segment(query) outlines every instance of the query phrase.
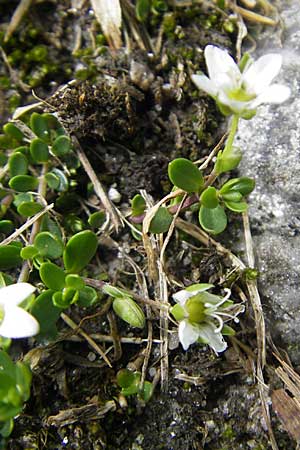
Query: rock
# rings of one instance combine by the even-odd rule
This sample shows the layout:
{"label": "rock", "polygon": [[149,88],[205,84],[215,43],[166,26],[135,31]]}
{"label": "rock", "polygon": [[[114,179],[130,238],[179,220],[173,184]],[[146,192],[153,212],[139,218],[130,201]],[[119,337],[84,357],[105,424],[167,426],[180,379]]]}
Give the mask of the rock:
{"label": "rock", "polygon": [[299,96],[300,88],[299,74],[300,70],[300,12],[298,0],[294,0],[283,6],[282,17],[285,23],[285,35],[283,41],[283,47],[279,48],[278,34],[270,35],[258,44],[258,51],[256,57],[264,53],[277,52],[282,53],[284,64],[276,82],[283,83],[291,87],[292,94],[289,100],[281,105],[267,105],[260,107],[257,115],[250,121],[242,120],[236,142],[243,150],[244,155],[240,168],[240,174],[256,178],[256,188],[249,198],[250,207],[249,212],[252,229],[257,265],[260,272],[259,287],[268,324],[268,330],[279,345],[283,344],[295,364],[300,364],[300,198],[299,192],[300,178],[300,100]]}

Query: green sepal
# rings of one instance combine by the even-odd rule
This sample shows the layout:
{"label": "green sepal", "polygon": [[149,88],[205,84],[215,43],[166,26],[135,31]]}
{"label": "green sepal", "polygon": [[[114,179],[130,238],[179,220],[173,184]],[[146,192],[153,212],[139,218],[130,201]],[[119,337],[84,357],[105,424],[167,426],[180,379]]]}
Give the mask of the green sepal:
{"label": "green sepal", "polygon": [[227,336],[234,336],[236,333],[234,329],[227,325],[223,325],[223,327],[221,331],[222,335]]}
{"label": "green sepal", "polygon": [[183,307],[179,304],[177,304],[170,308],[170,312],[177,321],[181,321],[182,320],[187,316],[185,311]]}

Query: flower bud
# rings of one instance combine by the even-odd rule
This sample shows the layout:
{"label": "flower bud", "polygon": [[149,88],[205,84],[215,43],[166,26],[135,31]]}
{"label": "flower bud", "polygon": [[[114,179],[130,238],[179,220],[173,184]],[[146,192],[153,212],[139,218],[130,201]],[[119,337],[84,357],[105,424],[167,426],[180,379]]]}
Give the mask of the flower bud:
{"label": "flower bud", "polygon": [[133,327],[144,328],[145,324],[145,317],[143,312],[141,308],[136,304],[132,298],[128,297],[126,298],[115,298],[113,305],[114,312],[123,320]]}

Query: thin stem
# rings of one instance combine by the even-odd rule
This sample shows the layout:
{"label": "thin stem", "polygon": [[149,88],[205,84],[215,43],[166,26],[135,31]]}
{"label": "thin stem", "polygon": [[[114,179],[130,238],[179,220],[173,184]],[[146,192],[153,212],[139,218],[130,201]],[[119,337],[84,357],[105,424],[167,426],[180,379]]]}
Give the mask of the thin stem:
{"label": "thin stem", "polygon": [[232,118],[230,132],[223,152],[225,153],[227,150],[231,150],[234,140],[236,134],[238,129],[239,117],[239,115],[234,115]]}

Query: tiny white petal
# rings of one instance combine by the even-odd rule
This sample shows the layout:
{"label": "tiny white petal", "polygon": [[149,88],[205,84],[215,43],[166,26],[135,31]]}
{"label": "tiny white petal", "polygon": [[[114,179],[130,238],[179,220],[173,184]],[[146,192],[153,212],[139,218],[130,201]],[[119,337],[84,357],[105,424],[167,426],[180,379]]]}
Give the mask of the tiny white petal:
{"label": "tiny white petal", "polygon": [[0,288],[0,305],[6,306],[7,305],[17,305],[19,304],[35,291],[35,287],[28,283],[17,283],[4,287]]}
{"label": "tiny white petal", "polygon": [[181,305],[184,306],[185,302],[191,297],[195,295],[195,293],[193,292],[189,292],[185,290],[180,290],[172,296],[175,301]]}
{"label": "tiny white petal", "polygon": [[222,50],[219,48],[211,45],[207,45],[204,52],[208,71],[210,79],[214,82],[215,78],[221,74],[221,73],[225,73],[232,74],[232,76],[237,78],[241,76],[240,71],[238,67],[231,56],[229,55],[227,51]]}
{"label": "tiny white petal", "polygon": [[121,195],[117,189],[113,187],[110,187],[108,191],[108,196],[111,201],[115,203],[119,203],[121,200]]}
{"label": "tiny white petal", "polygon": [[215,352],[217,354],[226,350],[227,346],[227,344],[222,335],[221,332],[216,333],[215,331],[216,327],[213,323],[208,322],[206,323],[201,323],[198,327],[198,336],[204,340]]}
{"label": "tiny white petal", "polygon": [[201,90],[205,91],[209,96],[215,97],[217,94],[217,89],[215,85],[207,76],[203,75],[198,75],[196,74],[191,76],[192,80],[197,87]]}
{"label": "tiny white petal", "polygon": [[185,350],[187,350],[191,344],[195,343],[199,337],[198,328],[186,320],[184,320],[179,323],[178,332],[178,334],[180,342]]}
{"label": "tiny white petal", "polygon": [[39,324],[36,319],[23,309],[19,307],[15,306],[5,307],[4,313],[4,317],[2,322],[0,326],[0,335],[4,337],[11,338],[22,338],[29,337],[35,335],[39,332]]}
{"label": "tiny white petal", "polygon": [[270,86],[263,92],[254,100],[251,103],[251,108],[255,108],[261,104],[266,103],[272,103],[277,104],[281,103],[285,101],[290,97],[291,91],[289,87],[282,85],[278,84],[274,84]]}
{"label": "tiny white petal", "polygon": [[277,54],[269,54],[261,57],[250,66],[243,74],[243,80],[246,84],[248,90],[254,93],[259,94],[265,90],[271,83],[273,79],[277,76],[281,68],[282,63],[282,59],[281,55]]}

